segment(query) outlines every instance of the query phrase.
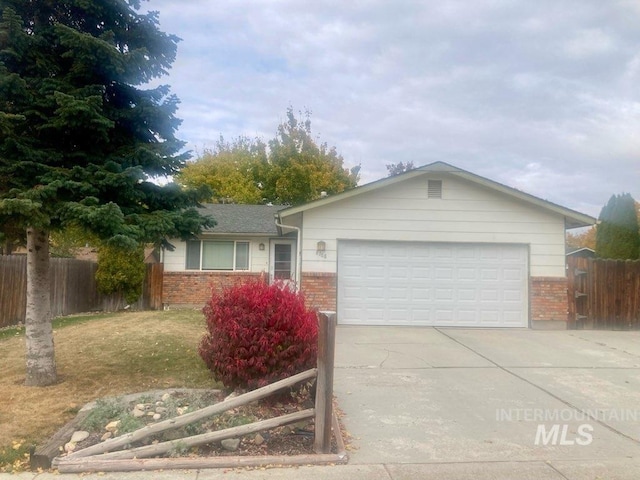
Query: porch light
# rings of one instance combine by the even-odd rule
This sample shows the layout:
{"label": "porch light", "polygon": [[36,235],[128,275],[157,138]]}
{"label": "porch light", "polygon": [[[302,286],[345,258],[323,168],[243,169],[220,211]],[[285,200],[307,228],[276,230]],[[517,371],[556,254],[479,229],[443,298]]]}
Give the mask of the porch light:
{"label": "porch light", "polygon": [[265,245],[264,243],[260,243],[259,245],[259,249],[260,251],[264,251],[265,249]]}
{"label": "porch light", "polygon": [[326,243],[323,241],[318,241],[317,244],[317,253],[324,253],[326,249]]}

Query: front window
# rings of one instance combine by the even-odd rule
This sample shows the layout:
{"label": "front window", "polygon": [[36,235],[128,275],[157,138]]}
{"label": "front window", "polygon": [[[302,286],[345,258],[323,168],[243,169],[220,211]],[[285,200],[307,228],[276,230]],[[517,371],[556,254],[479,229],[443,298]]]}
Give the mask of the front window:
{"label": "front window", "polygon": [[241,270],[249,270],[249,242],[239,241],[203,241],[197,240],[187,242],[186,257],[186,269],[201,270],[224,270],[228,271]]}

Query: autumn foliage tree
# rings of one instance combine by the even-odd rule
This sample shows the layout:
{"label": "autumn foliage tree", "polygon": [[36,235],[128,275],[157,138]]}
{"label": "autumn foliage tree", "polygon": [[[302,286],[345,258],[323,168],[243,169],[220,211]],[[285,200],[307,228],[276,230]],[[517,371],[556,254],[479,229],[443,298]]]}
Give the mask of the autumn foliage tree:
{"label": "autumn foliage tree", "polygon": [[593,226],[579,233],[567,233],[567,236],[566,240],[567,246],[578,249],[581,248],[588,248],[595,251],[596,245],[596,234],[597,228]]}
{"label": "autumn foliage tree", "polygon": [[49,254],[50,232],[63,230],[70,224],[91,232],[111,245],[134,249],[142,242],[160,242],[165,238],[188,237],[211,223],[194,209],[199,196],[172,184],[161,186],[152,181],[154,176],[166,177],[176,174],[188,157],[180,152],[185,145],[174,136],[180,121],[175,117],[178,101],[167,86],[140,87],[164,75],[175,59],[178,38],[159,31],[157,13],[139,13],[140,0],[58,0],[54,1],[0,0],[0,229],[7,225],[27,232],[26,385],[44,386],[57,381],[50,307]]}
{"label": "autumn foliage tree", "polygon": [[359,174],[359,166],[349,169],[345,168],[343,157],[337,153],[336,148],[324,143],[318,144],[312,134],[310,115],[308,111],[302,119],[295,116],[293,110],[289,107],[286,120],[278,126],[276,137],[265,144],[262,140],[240,137],[229,144],[220,138],[213,150],[206,151],[196,162],[190,163],[181,171],[177,178],[182,185],[195,187],[208,186],[214,193],[210,201],[254,204],[267,203],[296,205],[319,198],[322,192],[335,194],[357,185]]}
{"label": "autumn foliage tree", "polygon": [[178,181],[188,187],[198,188],[202,185],[208,186],[213,193],[209,200],[218,203],[263,204],[264,196],[261,186],[262,177],[268,166],[266,144],[259,139],[253,139],[246,137],[239,137],[230,143],[221,136],[216,143],[213,149],[205,150],[196,162],[190,163],[177,175]]}

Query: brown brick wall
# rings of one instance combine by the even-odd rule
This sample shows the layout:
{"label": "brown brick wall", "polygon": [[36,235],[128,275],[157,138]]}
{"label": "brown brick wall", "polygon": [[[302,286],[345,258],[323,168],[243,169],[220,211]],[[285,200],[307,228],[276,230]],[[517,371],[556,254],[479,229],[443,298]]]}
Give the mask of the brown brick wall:
{"label": "brown brick wall", "polygon": [[250,279],[255,279],[260,278],[262,274],[258,273],[236,272],[204,272],[200,271],[186,272],[165,272],[163,280],[163,304],[167,307],[182,305],[193,305],[191,306],[203,305],[211,298],[212,290],[220,291],[223,287],[234,285]]}
{"label": "brown brick wall", "polygon": [[566,278],[550,277],[532,277],[530,280],[530,300],[531,318],[532,322],[541,321],[559,321],[566,322],[568,318],[568,299],[567,292],[568,286]]}
{"label": "brown brick wall", "polygon": [[[246,280],[260,278],[261,274],[257,273],[235,272],[165,272],[163,284],[163,303],[168,306],[181,305],[204,305],[210,297],[213,288],[218,291],[225,286],[241,283]],[[531,277],[530,282],[530,305],[532,322],[547,321],[555,321],[566,322],[568,317],[567,279],[563,278],[551,277]],[[302,274],[302,290],[310,307],[315,309],[336,311],[337,307],[336,274],[332,273],[311,272]]]}
{"label": "brown brick wall", "polygon": [[335,273],[329,273],[312,272],[308,273],[302,273],[302,279],[301,288],[306,298],[307,305],[318,310],[323,310],[336,311],[337,306],[336,285],[336,277]]}

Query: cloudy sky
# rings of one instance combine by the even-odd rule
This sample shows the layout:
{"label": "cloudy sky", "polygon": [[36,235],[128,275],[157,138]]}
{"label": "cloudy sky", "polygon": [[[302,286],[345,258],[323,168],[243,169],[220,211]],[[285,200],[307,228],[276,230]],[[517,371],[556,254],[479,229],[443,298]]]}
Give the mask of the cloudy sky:
{"label": "cloudy sky", "polygon": [[361,164],[361,184],[387,176],[385,164],[411,161],[417,166],[440,160],[595,217],[613,193],[629,192],[640,201],[640,0],[241,0],[223,2],[206,0],[151,0],[147,7],[160,12],[161,28],[182,38],[176,63],[165,81],[182,101],[178,115],[184,120],[178,135],[196,152],[213,145],[219,134],[230,140],[242,134],[271,140],[288,107],[312,111],[312,131],[344,156],[346,166]]}

